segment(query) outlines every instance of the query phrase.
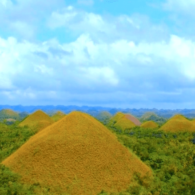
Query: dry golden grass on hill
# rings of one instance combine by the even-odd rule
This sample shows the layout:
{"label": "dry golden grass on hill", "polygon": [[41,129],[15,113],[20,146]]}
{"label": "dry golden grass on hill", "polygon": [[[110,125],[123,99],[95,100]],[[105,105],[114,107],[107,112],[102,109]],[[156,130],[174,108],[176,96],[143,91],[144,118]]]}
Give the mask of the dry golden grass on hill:
{"label": "dry golden grass on hill", "polygon": [[169,119],[173,120],[181,120],[186,119],[186,117],[180,114],[177,114],[175,115]]}
{"label": "dry golden grass on hill", "polygon": [[47,114],[40,110],[37,110],[37,111],[30,115],[18,125],[20,126],[24,126],[26,125],[38,131],[39,131],[52,124],[53,122],[52,120]]}
{"label": "dry golden grass on hill", "polygon": [[142,129],[143,128],[149,128],[153,129],[158,127],[159,125],[153,121],[147,121],[141,124]]}
{"label": "dry golden grass on hill", "polygon": [[57,111],[52,117],[51,115],[51,119],[55,122],[64,117],[65,115],[63,112],[59,111]]}
{"label": "dry golden grass on hill", "polygon": [[173,117],[166,122],[160,129],[165,131],[174,132],[185,131],[194,132],[195,130],[195,124],[191,121],[187,119],[183,116],[178,114],[178,115],[173,116]]}
{"label": "dry golden grass on hill", "polygon": [[136,126],[132,121],[128,119],[128,118],[124,113],[120,112],[116,113],[110,120],[109,125],[113,126],[124,131],[126,129],[131,128]]}
{"label": "dry golden grass on hill", "polygon": [[9,157],[3,161],[3,164],[9,167],[14,171],[20,174],[24,182],[29,183],[39,182],[43,186],[49,186],[54,194],[60,194],[64,192],[73,195],[96,195],[103,190],[110,192],[117,192],[128,188],[132,178],[133,173],[138,172],[143,176],[148,172],[152,177],[152,170],[146,165],[117,140],[116,136],[108,130],[105,126],[89,115],[84,113],[74,111],[36,134],[28,140],[25,144]]}
{"label": "dry golden grass on hill", "polygon": [[136,126],[140,126],[141,124],[141,123],[137,118],[130,114],[125,114],[126,118],[133,122]]}
{"label": "dry golden grass on hill", "polygon": [[192,119],[191,121],[195,126],[195,119]]}

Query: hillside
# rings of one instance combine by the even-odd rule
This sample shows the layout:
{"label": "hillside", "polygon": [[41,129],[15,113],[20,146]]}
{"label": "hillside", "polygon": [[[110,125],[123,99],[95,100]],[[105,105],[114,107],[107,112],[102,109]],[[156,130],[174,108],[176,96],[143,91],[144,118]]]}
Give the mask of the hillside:
{"label": "hillside", "polygon": [[101,111],[97,116],[95,116],[96,119],[100,121],[105,125],[108,123],[112,116],[109,112],[105,111]]}
{"label": "hillside", "polygon": [[52,114],[51,119],[55,122],[64,117],[65,115],[66,114],[60,111],[58,111],[53,115]]}
{"label": "hillside", "polygon": [[156,113],[152,112],[148,112],[144,113],[140,118],[141,123],[142,122],[149,121],[153,121],[159,124],[160,125],[164,124],[166,121],[166,119],[162,117],[159,117]]}
{"label": "hillside", "polygon": [[191,121],[187,119],[183,116],[179,114],[178,114],[174,116],[167,121],[160,129],[161,130],[162,130],[170,132],[174,132],[185,131],[194,132],[195,130],[195,124]]}
{"label": "hillside", "polygon": [[83,194],[88,195],[96,195],[103,190],[109,192],[116,192],[121,191],[127,188],[131,182],[133,174],[137,172],[144,176],[148,171],[151,175],[151,169],[148,167],[117,140],[116,136],[112,133],[103,125],[95,119],[87,114],[75,111],[69,114],[36,134],[31,138],[13,154],[3,161],[3,164],[10,168],[17,173],[21,174],[23,182],[30,183],[39,182],[41,186],[49,186],[53,194],[61,194],[64,192],[74,195],[79,195]]}
{"label": "hillside", "polygon": [[21,125],[21,127],[26,125],[27,126],[38,131],[39,131],[52,124],[53,122],[52,120],[47,114],[40,110],[35,111],[33,114],[30,115],[22,121],[19,125],[20,127]]}
{"label": "hillside", "polygon": [[143,128],[150,128],[151,129],[158,128],[159,125],[153,121],[147,121],[141,124],[142,129]]}
{"label": "hillside", "polygon": [[125,117],[129,120],[133,122],[136,126],[140,126],[141,124],[141,123],[137,118],[130,114],[125,114]]}
{"label": "hillside", "polygon": [[120,112],[119,112],[115,114],[110,120],[108,124],[108,126],[109,126],[116,129],[124,131],[127,129],[129,129],[136,126],[132,121],[128,119],[124,113]]}
{"label": "hillside", "polygon": [[10,109],[4,109],[0,110],[0,119],[1,123],[4,119],[12,119],[19,120],[20,118],[20,117],[19,113],[16,112]]}

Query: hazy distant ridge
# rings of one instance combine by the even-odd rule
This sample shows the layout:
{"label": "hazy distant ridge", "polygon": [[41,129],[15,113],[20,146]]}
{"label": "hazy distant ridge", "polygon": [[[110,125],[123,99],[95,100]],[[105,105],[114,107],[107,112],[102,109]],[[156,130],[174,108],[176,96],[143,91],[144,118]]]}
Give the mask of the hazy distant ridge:
{"label": "hazy distant ridge", "polygon": [[73,111],[80,111],[85,112],[93,116],[96,116],[101,111],[107,111],[113,115],[120,111],[124,113],[130,113],[133,115],[137,117],[141,117],[145,112],[153,112],[157,114],[157,115],[161,117],[168,118],[172,117],[174,115],[179,113],[189,118],[195,118],[195,109],[177,109],[173,110],[169,109],[158,109],[152,108],[154,109],[142,108],[138,109],[132,108],[125,108],[127,109],[121,108],[113,108],[97,106],[81,106],[71,105],[67,106],[61,105],[53,106],[55,105],[44,105],[46,106],[40,105],[34,106],[10,105],[0,105],[0,110],[5,109],[11,109],[18,112],[22,112],[26,111],[30,114],[39,109],[51,115],[56,111],[60,110],[67,114]]}

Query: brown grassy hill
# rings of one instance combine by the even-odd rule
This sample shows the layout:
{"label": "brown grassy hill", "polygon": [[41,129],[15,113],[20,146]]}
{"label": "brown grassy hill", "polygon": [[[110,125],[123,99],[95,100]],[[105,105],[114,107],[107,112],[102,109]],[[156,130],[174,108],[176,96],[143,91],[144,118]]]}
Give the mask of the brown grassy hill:
{"label": "brown grassy hill", "polygon": [[124,131],[126,129],[128,129],[136,126],[132,121],[128,119],[124,113],[120,112],[119,112],[115,114],[110,120],[108,124],[110,126],[114,127],[118,129],[120,129]]}
{"label": "brown grassy hill", "polygon": [[24,126],[26,125],[39,131],[52,124],[53,122],[52,120],[47,114],[40,110],[35,111],[33,114],[30,115],[18,125],[20,126]]}
{"label": "brown grassy hill", "polygon": [[57,111],[52,117],[51,115],[51,119],[55,122],[64,117],[65,115],[66,114],[60,111]]}
{"label": "brown grassy hill", "polygon": [[159,125],[153,121],[147,121],[141,124],[142,129],[143,128],[149,128],[154,129],[152,128],[157,128]]}
{"label": "brown grassy hill", "polygon": [[179,115],[176,115],[169,119],[160,129],[166,131],[173,132],[184,131],[188,131],[192,132],[195,131],[195,124],[193,124],[193,122],[187,119],[183,116],[178,114]]}
{"label": "brown grassy hill", "polygon": [[117,140],[116,136],[112,133],[102,124],[88,114],[74,111],[33,136],[20,148],[13,154],[3,161],[3,164],[9,167],[14,171],[22,175],[23,181],[29,183],[38,182],[43,186],[50,186],[51,190],[54,194],[61,194],[64,192],[74,195],[96,195],[103,190],[110,192],[117,192],[126,189],[131,181],[133,173],[138,172],[143,176],[148,172],[152,174],[151,169],[146,165]]}
{"label": "brown grassy hill", "polygon": [[133,122],[136,126],[140,126],[141,124],[141,123],[137,118],[130,114],[125,114],[126,118]]}
{"label": "brown grassy hill", "polygon": [[195,126],[195,119],[192,119],[191,121]]}
{"label": "brown grassy hill", "polygon": [[172,119],[177,120],[181,120],[186,119],[186,117],[180,114],[177,114],[175,115],[169,119],[171,119],[174,120]]}

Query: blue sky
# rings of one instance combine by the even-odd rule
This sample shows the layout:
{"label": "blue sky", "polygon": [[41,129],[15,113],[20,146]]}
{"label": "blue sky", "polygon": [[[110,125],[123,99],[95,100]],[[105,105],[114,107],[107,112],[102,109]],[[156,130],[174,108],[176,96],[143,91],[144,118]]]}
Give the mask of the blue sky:
{"label": "blue sky", "polygon": [[170,109],[195,108],[195,24],[195,0],[139,0],[135,1],[123,0],[49,0],[45,1],[31,0],[0,0],[0,94],[1,104],[18,105],[76,105],[103,106],[127,108],[166,108]]}

